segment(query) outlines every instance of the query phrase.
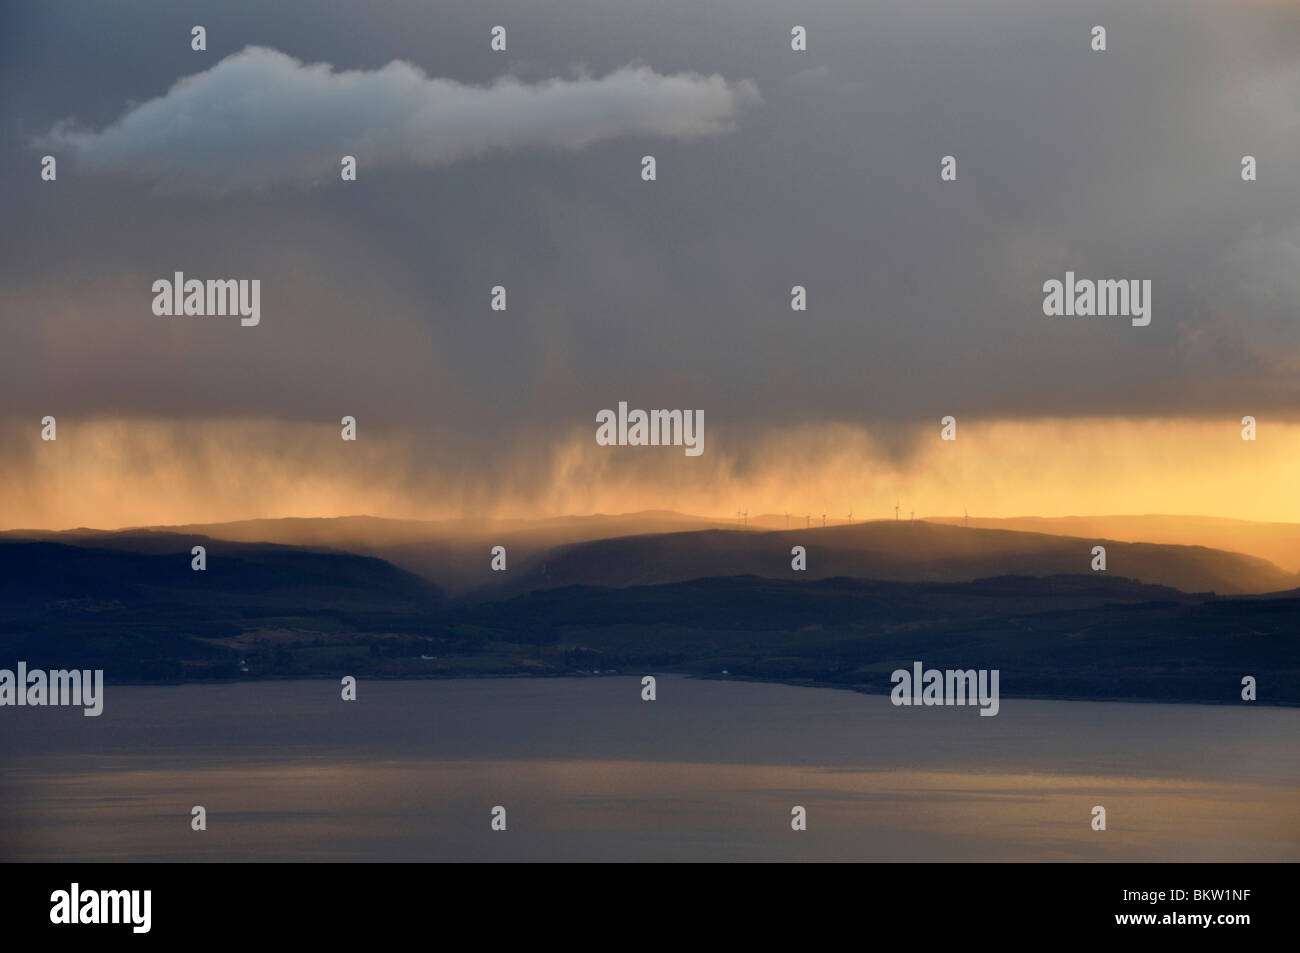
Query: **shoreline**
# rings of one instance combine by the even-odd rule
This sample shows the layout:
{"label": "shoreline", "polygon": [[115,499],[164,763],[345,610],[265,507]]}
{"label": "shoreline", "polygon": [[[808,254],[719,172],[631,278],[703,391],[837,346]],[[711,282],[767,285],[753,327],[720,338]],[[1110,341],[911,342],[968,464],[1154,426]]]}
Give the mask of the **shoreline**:
{"label": "shoreline", "polygon": [[[530,673],[375,675],[356,676],[359,681],[454,681],[508,679],[546,680],[551,679],[641,678],[645,675],[668,676],[704,681],[737,682],[784,685],[801,688],[844,691],[887,698],[891,693],[876,691],[865,687],[799,679],[762,678],[738,675],[706,675],[660,670],[633,674],[615,671],[597,674],[579,672],[538,674]],[[1004,691],[999,694],[1005,700],[1013,700],[1210,706],[1227,708],[1243,707],[1300,708],[1300,701],[1246,702],[1235,705],[1229,702],[1175,698],[1080,695],[1057,695],[1008,693]],[[335,681],[335,675],[271,675],[255,678],[187,679],[168,681],[105,681],[105,687],[164,687],[209,686],[271,682],[312,681]]]}

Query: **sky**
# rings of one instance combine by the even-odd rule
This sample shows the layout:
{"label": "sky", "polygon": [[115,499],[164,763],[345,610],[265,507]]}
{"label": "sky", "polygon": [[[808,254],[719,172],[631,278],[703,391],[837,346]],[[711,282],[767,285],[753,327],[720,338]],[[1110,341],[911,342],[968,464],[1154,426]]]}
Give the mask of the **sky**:
{"label": "sky", "polygon": [[[0,527],[116,526],[279,516],[535,516],[664,508],[714,515],[791,511],[891,517],[896,500],[919,514],[1037,515],[1172,512],[1300,522],[1300,3],[1211,0],[849,2],[516,0],[482,3],[122,2],[109,6],[54,2],[5,6],[0,31]],[[174,274],[261,280],[261,322],[154,315],[152,283]],[[1044,315],[1042,283],[1066,275],[1151,281],[1152,321]],[[597,446],[595,415],[622,400],[632,407],[703,410],[706,449]],[[357,181],[340,180],[340,156],[357,156]],[[807,52],[789,49],[794,24],[808,28]],[[1257,157],[1258,181],[1242,182],[1241,156]],[[794,284],[807,287],[808,310],[790,310]],[[1106,52],[1089,48],[1094,24],[1107,27]],[[1257,418],[1257,441],[1240,440],[1242,416]],[[358,440],[340,440],[342,416],[356,417]],[[943,416],[958,419],[956,441],[939,440]],[[490,310],[493,286],[507,288],[507,311]],[[940,181],[940,160],[955,156],[957,180]],[[45,154],[57,157],[57,181],[40,179]],[[657,180],[641,180],[642,156],[656,156]],[[494,25],[506,27],[506,52],[489,48]],[[57,440],[40,440],[44,415],[58,420]],[[207,50],[190,49],[193,25],[206,27]]]}

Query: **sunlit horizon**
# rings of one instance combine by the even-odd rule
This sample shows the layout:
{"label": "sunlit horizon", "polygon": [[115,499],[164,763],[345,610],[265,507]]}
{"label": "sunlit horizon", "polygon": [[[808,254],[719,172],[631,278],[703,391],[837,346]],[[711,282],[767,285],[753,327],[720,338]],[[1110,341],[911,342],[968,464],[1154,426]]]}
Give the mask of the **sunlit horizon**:
{"label": "sunlit horizon", "polygon": [[415,520],[523,520],[665,511],[717,520],[765,514],[833,523],[891,518],[897,503],[902,517],[1085,517],[1155,514],[1285,523],[1300,523],[1300,496],[1294,492],[1295,474],[1300,473],[1300,424],[1261,420],[1257,441],[1242,441],[1237,421],[1079,419],[960,421],[956,441],[942,441],[936,424],[893,431],[883,440],[864,427],[827,423],[732,434],[724,422],[713,425],[708,454],[691,460],[672,448],[605,448],[576,427],[556,442],[481,452],[482,468],[452,452],[418,454],[404,432],[362,428],[357,442],[340,442],[336,426],[281,421],[62,421],[57,442],[34,441],[5,457],[0,476],[0,525],[7,529],[108,529],[260,519],[365,516]]}

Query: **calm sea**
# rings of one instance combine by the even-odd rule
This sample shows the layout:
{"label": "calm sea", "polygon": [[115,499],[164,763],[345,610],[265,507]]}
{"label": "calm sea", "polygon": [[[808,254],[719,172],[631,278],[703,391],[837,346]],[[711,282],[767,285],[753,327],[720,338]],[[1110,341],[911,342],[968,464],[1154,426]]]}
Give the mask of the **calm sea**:
{"label": "calm sea", "polygon": [[[998,717],[979,717],[977,708],[894,708],[884,696],[766,684],[659,677],[657,701],[642,702],[638,677],[360,682],[356,702],[343,702],[336,682],[308,681],[165,687],[107,686],[104,715],[86,719],[78,709],[0,709],[0,858],[28,860],[954,860],[1069,861],[1300,860],[1300,711],[1279,708],[1004,700]],[[206,807],[207,831],[191,831],[191,808]],[[1107,831],[1090,829],[1093,805],[1106,807]],[[807,831],[791,831],[791,808],[806,808]],[[491,811],[506,808],[506,831],[491,830]]]}

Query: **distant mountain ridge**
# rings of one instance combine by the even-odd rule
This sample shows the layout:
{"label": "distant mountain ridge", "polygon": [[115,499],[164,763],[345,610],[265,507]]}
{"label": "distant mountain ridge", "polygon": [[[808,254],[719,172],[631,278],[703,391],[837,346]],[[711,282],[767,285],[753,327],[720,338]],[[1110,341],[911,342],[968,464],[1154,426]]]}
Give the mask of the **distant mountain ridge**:
{"label": "distant mountain ridge", "polygon": [[[751,574],[771,578],[794,578],[789,551],[795,544],[807,547],[809,578],[847,577],[907,581],[961,581],[996,575],[1044,576],[1088,571],[1094,544],[1107,546],[1108,572],[1190,592],[1263,593],[1300,588],[1300,573],[1290,573],[1257,556],[1193,545],[1124,540],[1100,535],[1075,536],[925,521],[889,520],[777,530],[744,527],[736,521],[708,520],[665,511],[534,520],[425,522],[363,517],[261,520],[130,530],[11,531],[0,534],[0,540],[32,538],[140,551],[183,544],[186,539],[204,537],[245,543],[262,542],[375,556],[434,583],[451,595],[479,600],[541,588],[581,584],[611,586],[656,584],[705,577]],[[1288,524],[1246,524],[1271,540],[1285,542]],[[491,547],[506,546],[507,572],[493,572],[489,564]],[[1146,519],[1176,536],[1168,518],[1096,518],[1100,520]],[[1059,530],[1076,524],[1046,520]],[[764,516],[752,519],[750,525],[779,518]],[[1236,521],[1209,521],[1218,527]]]}
{"label": "distant mountain ridge", "polygon": [[[1252,521],[1211,517],[1165,515],[1058,517],[1022,517],[1001,519],[969,518],[971,528],[1003,529],[1080,537],[1094,537],[1125,541],[1202,546],[1250,555],[1268,560],[1287,572],[1300,573],[1300,524]],[[930,522],[960,525],[966,521],[960,517],[928,518]]]}
{"label": "distant mountain ridge", "polygon": [[[1108,573],[1189,592],[1250,593],[1272,592],[1295,587],[1300,578],[1256,557],[1204,548],[1077,538],[1002,530],[983,530],[916,522],[881,521],[844,526],[769,532],[761,531],[714,530],[602,540],[560,547],[530,571],[505,583],[504,591],[523,591],[578,584],[609,586],[655,585],[713,576],[748,575],[784,579],[846,577],[877,580],[958,582],[999,575],[1048,576],[1089,572],[1094,544],[1106,547]],[[791,569],[791,549],[798,544],[808,552],[806,572]]]}

